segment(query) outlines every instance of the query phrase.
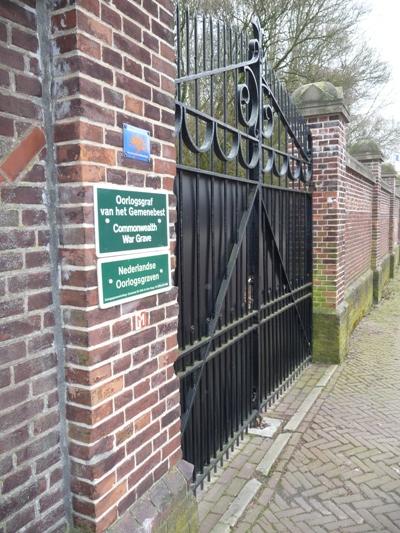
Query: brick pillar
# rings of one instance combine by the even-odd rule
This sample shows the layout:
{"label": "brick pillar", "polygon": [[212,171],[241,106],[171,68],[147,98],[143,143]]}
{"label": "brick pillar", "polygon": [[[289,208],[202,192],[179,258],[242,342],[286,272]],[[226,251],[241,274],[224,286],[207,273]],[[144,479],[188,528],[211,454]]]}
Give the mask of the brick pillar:
{"label": "brick pillar", "polygon": [[371,267],[373,271],[373,295],[375,303],[379,302],[382,296],[383,281],[382,276],[382,263],[380,255],[380,250],[381,234],[382,230],[380,217],[381,211],[381,189],[382,181],[381,168],[383,160],[383,156],[382,152],[378,146],[374,141],[366,140],[352,146],[351,152],[354,157],[370,170],[370,172],[375,181],[373,192],[372,225],[372,244]]}
{"label": "brick pillar", "polygon": [[[137,2],[133,0],[77,0],[73,2],[55,2],[51,20],[54,60],[54,138],[59,187],[60,253],[60,279],[66,363],[68,424],[73,516],[76,525],[100,532],[109,527],[146,493],[146,518],[156,525],[156,513],[160,508],[166,521],[168,498],[190,503],[187,475],[176,468],[181,456],[179,381],[173,367],[177,354],[177,288],[105,309],[99,308],[94,225],[93,184],[104,183],[149,189],[158,188],[168,191],[170,217],[171,269],[175,268],[174,247],[175,197],[172,191],[175,173],[174,114],[175,77],[174,24],[174,5],[168,0]],[[123,123],[148,130],[151,138],[151,161],[147,162],[125,158],[122,149]],[[166,474],[177,477],[172,491],[166,482],[162,487],[163,497],[152,505],[151,494],[158,481]],[[125,524],[126,530],[136,531],[137,524],[130,513]]]}
{"label": "brick pillar", "polygon": [[345,245],[344,236],[346,219],[344,197],[345,190],[344,181],[346,166],[346,153],[345,130],[350,116],[344,103],[342,90],[327,82],[307,84],[295,91],[293,97],[300,111],[306,119],[312,131],[313,139],[314,170],[313,177],[314,186],[313,197],[313,249],[314,255],[313,266],[313,360],[318,361],[340,362],[346,353],[348,340],[347,327],[347,307],[344,301],[345,277]]}
{"label": "brick pillar", "polygon": [[397,268],[399,264],[400,256],[400,228],[399,224],[400,218],[400,193],[399,189],[397,185],[397,175],[396,177],[395,193],[394,204],[394,246],[395,264],[395,268]]}
{"label": "brick pillar", "polygon": [[390,264],[390,277],[393,278],[395,273],[396,262],[397,254],[397,230],[396,225],[398,217],[395,211],[396,207],[396,172],[387,172],[385,168],[384,169],[382,165],[382,181],[391,189],[390,208],[389,231],[389,242]]}

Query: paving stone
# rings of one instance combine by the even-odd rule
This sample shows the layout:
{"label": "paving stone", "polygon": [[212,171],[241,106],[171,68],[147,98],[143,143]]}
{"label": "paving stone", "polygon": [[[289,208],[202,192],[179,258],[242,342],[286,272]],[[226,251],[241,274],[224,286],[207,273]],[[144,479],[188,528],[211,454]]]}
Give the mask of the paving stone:
{"label": "paving stone", "polygon": [[322,377],[317,383],[316,386],[319,387],[324,387],[328,384],[334,373],[337,369],[339,365],[330,365]]}
{"label": "paving stone", "polygon": [[225,494],[226,494],[230,496],[236,497],[245,484],[247,480],[240,478],[236,477],[238,478],[233,479],[231,483],[226,487]]}
{"label": "paving stone", "polygon": [[208,513],[212,512],[213,507],[215,503],[216,502],[208,502],[204,500],[198,503],[198,511],[199,521],[202,522],[205,517],[206,517]]}
{"label": "paving stone", "polygon": [[242,468],[237,472],[237,476],[244,479],[249,479],[253,477],[257,466],[249,462],[245,463]]}
{"label": "paving stone", "polygon": [[285,431],[296,431],[301,423],[316,400],[321,393],[323,388],[319,388],[315,388],[311,390],[300,406],[296,412],[285,426]]}
{"label": "paving stone", "polygon": [[232,460],[231,465],[234,468],[241,468],[248,460],[248,455],[242,454],[240,455],[239,455]]}
{"label": "paving stone", "polygon": [[250,456],[257,451],[257,447],[255,443],[253,443],[250,439],[250,441],[243,449],[241,453],[246,456]]}
{"label": "paving stone", "polygon": [[248,505],[255,496],[258,490],[261,486],[261,483],[255,479],[252,479],[246,483],[246,484],[232,503],[221,518],[220,523],[228,525],[232,527],[237,523],[243,513],[246,509]]}
{"label": "paving stone", "polygon": [[253,524],[252,531],[254,533],[264,533],[264,531],[259,525],[255,524],[254,526]]}
{"label": "paving stone", "polygon": [[210,533],[216,525],[217,524],[220,517],[220,515],[213,513],[209,513],[205,519],[200,523],[199,532],[200,533]]}
{"label": "paving stone", "polygon": [[[296,428],[284,450],[276,454],[274,465],[268,476],[256,476],[263,483],[252,503],[248,505],[231,531],[239,532],[259,530],[268,532],[321,533],[331,532],[354,533],[400,532],[400,348],[400,277],[398,273],[396,279],[391,285],[391,294],[361,322],[352,337],[349,356],[341,366],[311,365],[264,415],[284,419],[286,428]],[[247,437],[253,446],[248,447],[248,442],[230,464],[229,481],[224,492],[214,491],[214,503],[228,493],[232,497],[244,490],[235,484],[241,472],[249,473],[255,456],[274,455],[278,447],[278,438],[286,440],[285,433],[281,433],[268,440],[257,436]],[[309,403],[307,397],[316,387],[320,392],[311,394],[315,401]],[[290,420],[297,410],[307,414]],[[215,517],[212,507],[209,512]]]}
{"label": "paving stone", "polygon": [[233,468],[229,465],[221,473],[220,477],[219,475],[218,483],[226,485],[231,483],[235,478],[237,475],[237,469]]}
{"label": "paving stone", "polygon": [[217,502],[214,503],[213,508],[213,512],[218,514],[222,517],[223,514],[225,513],[229,506],[232,502],[234,498],[228,495],[224,494],[221,498],[219,498]]}
{"label": "paving stone", "polygon": [[212,531],[212,533],[229,533],[231,528],[228,525],[224,524],[217,523],[213,528]]}
{"label": "paving stone", "polygon": [[246,510],[246,520],[253,525],[258,523],[258,518],[262,513],[264,508],[261,504],[255,503],[257,504],[251,503]]}
{"label": "paving stone", "polygon": [[238,533],[247,533],[251,531],[251,524],[245,523],[247,522],[242,522],[242,523],[236,526],[235,528],[235,532]]}
{"label": "paving stone", "polygon": [[276,438],[267,453],[257,467],[257,471],[266,477],[268,475],[270,470],[290,439],[291,434],[279,434]]}
{"label": "paving stone", "polygon": [[222,496],[225,491],[225,485],[218,483],[214,483],[207,492],[204,496],[204,500],[209,501],[215,503],[219,497],[223,497]]}

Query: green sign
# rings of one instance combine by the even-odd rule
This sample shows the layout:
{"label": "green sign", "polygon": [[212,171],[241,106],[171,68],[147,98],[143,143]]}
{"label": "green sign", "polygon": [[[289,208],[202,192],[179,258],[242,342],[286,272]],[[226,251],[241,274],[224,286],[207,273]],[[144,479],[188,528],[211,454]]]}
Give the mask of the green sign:
{"label": "green sign", "polygon": [[158,250],[169,246],[168,209],[168,200],[167,193],[154,190],[106,185],[95,185],[94,189],[96,250],[98,256],[111,255],[118,255],[135,251],[150,250]]}
{"label": "green sign", "polygon": [[105,308],[130,301],[150,295],[166,291],[170,288],[170,266],[168,253],[157,253],[126,258],[110,259],[98,259],[98,277],[100,308]]}

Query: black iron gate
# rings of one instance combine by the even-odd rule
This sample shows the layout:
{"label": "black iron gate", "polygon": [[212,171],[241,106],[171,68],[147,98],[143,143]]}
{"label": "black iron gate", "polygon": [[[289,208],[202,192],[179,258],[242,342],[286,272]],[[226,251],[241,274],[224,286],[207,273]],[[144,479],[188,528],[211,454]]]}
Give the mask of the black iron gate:
{"label": "black iron gate", "polygon": [[311,275],[312,269],[311,198],[309,187],[312,170],[310,133],[304,120],[297,112],[285,89],[275,77],[263,55],[261,30],[256,19],[249,31],[239,31],[205,17],[193,16],[177,11],[177,86],[176,123],[178,150],[176,187],[177,203],[177,277],[180,311],[179,340],[181,354],[176,363],[181,389],[183,448],[184,458],[195,465],[195,486],[201,483],[267,403],[272,401],[309,359],[311,354]]}

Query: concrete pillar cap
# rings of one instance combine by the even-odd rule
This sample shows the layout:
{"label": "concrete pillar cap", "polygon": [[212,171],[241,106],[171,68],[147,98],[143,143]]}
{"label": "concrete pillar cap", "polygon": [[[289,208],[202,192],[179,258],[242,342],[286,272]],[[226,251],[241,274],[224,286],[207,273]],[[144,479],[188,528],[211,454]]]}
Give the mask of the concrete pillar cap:
{"label": "concrete pillar cap", "polygon": [[344,101],[343,89],[340,87],[335,87],[331,82],[325,81],[315,82],[304,85],[295,90],[292,95],[292,99],[303,116],[308,117],[321,115],[340,114],[343,116],[345,123],[349,122],[350,114],[348,109]]}
{"label": "concrete pillar cap", "polygon": [[387,178],[391,177],[396,178],[397,176],[397,172],[395,168],[390,162],[385,162],[387,163],[383,163],[381,169],[382,173],[382,177]]}
{"label": "concrete pillar cap", "polygon": [[349,149],[350,154],[360,161],[365,162],[383,162],[384,160],[383,153],[378,144],[374,140],[370,139],[363,139],[352,145]]}

